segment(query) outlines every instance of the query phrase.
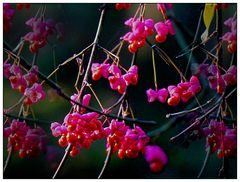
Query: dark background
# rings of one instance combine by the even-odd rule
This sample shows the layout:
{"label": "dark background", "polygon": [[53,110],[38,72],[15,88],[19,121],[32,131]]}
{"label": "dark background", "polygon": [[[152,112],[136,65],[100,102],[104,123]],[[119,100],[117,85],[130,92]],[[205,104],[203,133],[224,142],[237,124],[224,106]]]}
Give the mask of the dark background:
{"label": "dark background", "polygon": [[[184,137],[174,143],[170,143],[169,139],[187,126],[184,125],[191,116],[180,118],[172,118],[177,120],[175,125],[152,140],[156,144],[160,145],[166,152],[169,158],[169,162],[162,172],[155,174],[151,173],[147,163],[141,155],[135,159],[126,159],[120,160],[114,154],[103,178],[195,178],[200,170],[205,156],[205,138],[188,143]],[[51,37],[49,41],[56,45],[56,59],[58,65],[74,54],[79,52],[87,46],[93,41],[96,31],[100,13],[98,10],[101,4],[45,4],[47,8],[44,16],[64,23],[65,33],[64,40],[60,42]],[[154,88],[151,52],[150,48],[146,45],[139,50],[136,63],[139,68],[139,84],[135,87],[131,87],[129,91],[130,103],[136,117],[148,120],[154,120],[158,122],[157,126],[152,126],[140,125],[147,132],[152,131],[173,120],[164,118],[167,113],[179,111],[197,106],[193,98],[188,104],[181,104],[176,107],[171,107],[157,102],[149,104],[145,92],[148,88]],[[174,4],[170,15],[174,15],[180,23],[180,27],[174,24],[176,31],[176,36],[168,36],[167,41],[159,45],[173,60],[180,70],[184,72],[188,58],[188,54],[180,59],[175,59],[182,49],[192,42],[196,30],[200,12],[205,4]],[[80,155],[74,158],[70,157],[66,162],[63,169],[60,173],[59,178],[97,178],[102,167],[106,155],[105,148],[106,140],[95,142],[89,150],[82,149]],[[64,117],[69,111],[71,105],[61,98],[58,97],[54,99],[49,97],[33,106],[36,117],[49,121],[49,124],[40,124],[48,134],[49,138],[49,144],[53,150],[51,153],[56,155],[56,165],[60,160],[64,153],[64,148],[57,146],[57,139],[51,135],[50,128],[50,122],[57,121],[62,122]],[[42,154],[35,158],[31,158],[19,159],[18,154],[14,154],[5,174],[5,178],[51,178],[54,172],[51,164],[46,159],[47,154]],[[123,36],[128,30],[128,27],[124,26],[124,21],[134,15],[139,4],[132,4],[131,9],[119,11],[115,10],[114,4],[108,4],[109,8],[106,15],[102,31],[100,37],[100,45],[110,50],[119,42],[119,37]],[[4,33],[4,41],[13,47],[17,45],[21,37],[31,30],[25,25],[25,21],[34,16],[41,4],[32,4],[30,9],[17,10],[13,20],[13,25],[11,33]],[[58,83],[69,96],[75,93],[74,85],[78,69],[76,62],[73,61],[58,72]],[[156,65],[159,88],[166,87],[171,84],[177,84],[180,80],[179,76],[171,66],[166,65],[164,61],[156,55]],[[119,94],[110,90],[108,80],[101,79],[100,81],[94,82],[93,87],[105,107],[109,106],[119,98]],[[54,69],[52,47],[48,45],[39,50],[37,63],[41,72],[47,75]],[[218,172],[222,164],[222,160],[218,159],[216,154],[212,154],[208,164],[201,178],[218,178]],[[4,97],[4,108],[11,106],[20,98],[20,94],[10,88],[10,84],[8,80],[4,79],[4,85],[3,89]],[[205,80],[201,78],[201,83],[205,86],[203,90],[198,96],[200,103],[204,103],[215,95],[215,91],[210,90]],[[162,19],[161,15],[157,10],[155,4],[147,4],[145,18],[153,18],[156,22]],[[128,67],[130,65],[131,55],[127,50],[127,44],[125,44],[120,54],[121,64]],[[228,178],[236,178],[236,158],[229,159]],[[220,64],[228,68],[231,59],[230,54],[226,50],[226,44],[223,47],[223,59]],[[196,62],[201,63],[206,56],[198,49],[193,52],[192,62]],[[227,10],[223,10],[223,20],[225,20],[236,12],[236,4],[231,4]],[[236,93],[229,100],[229,104],[232,107],[234,116],[236,119]],[[28,51],[28,47],[26,44],[21,55],[31,62],[33,55]],[[102,53],[95,53],[94,61],[99,62],[103,61],[105,57]],[[210,49],[216,43],[215,39],[205,46]],[[4,140],[4,161],[7,155],[6,148],[6,140]],[[202,21],[198,37],[203,33],[204,27]],[[90,105],[99,108],[93,98]],[[45,84],[44,89],[47,93],[51,89]],[[211,26],[211,32],[215,27],[215,18]],[[150,41],[154,43],[154,36],[151,36]],[[192,73],[188,72],[187,79]],[[12,113],[19,113],[17,109]],[[223,32],[227,31],[224,26]]]}

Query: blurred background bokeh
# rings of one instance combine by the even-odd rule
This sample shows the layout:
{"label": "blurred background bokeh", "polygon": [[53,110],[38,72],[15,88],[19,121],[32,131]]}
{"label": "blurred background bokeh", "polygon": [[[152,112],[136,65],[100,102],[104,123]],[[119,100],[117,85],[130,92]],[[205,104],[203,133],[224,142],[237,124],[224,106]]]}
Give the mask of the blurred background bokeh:
{"label": "blurred background bokeh", "polygon": [[[190,141],[183,137],[179,138],[176,142],[169,142],[170,138],[186,127],[190,116],[177,117],[168,119],[164,116],[168,113],[180,111],[198,105],[193,98],[188,104],[181,104],[175,108],[157,102],[149,104],[145,93],[147,89],[154,88],[151,49],[146,45],[138,51],[136,63],[139,67],[139,85],[129,88],[130,103],[136,117],[141,119],[158,121],[156,126],[140,125],[147,132],[153,131],[172,120],[176,120],[174,125],[158,136],[152,138],[152,142],[161,146],[166,152],[169,158],[169,162],[162,172],[155,174],[151,173],[147,163],[142,155],[135,159],[119,159],[114,154],[103,178],[195,178],[200,170],[206,154],[204,138],[194,141]],[[100,13],[98,9],[101,4],[57,4],[46,4],[45,17],[54,19],[55,21],[64,23],[65,36],[63,41],[50,40],[55,46],[57,65],[73,55],[81,51],[93,41],[96,31]],[[49,124],[39,124],[48,133],[49,149],[47,154],[42,154],[35,158],[29,158],[19,159],[18,154],[14,154],[4,177],[9,178],[51,178],[54,173],[54,169],[59,162],[65,150],[57,145],[57,138],[51,136],[50,123],[56,121],[62,122],[65,115],[69,112],[71,105],[60,97],[55,98],[48,94],[46,99],[33,106],[36,117],[49,121]],[[173,4],[172,12],[168,14],[176,18],[180,27],[175,24],[176,36],[168,36],[167,41],[160,46],[183,72],[187,64],[188,55],[175,59],[182,49],[192,42],[195,34],[200,13],[205,4],[182,4]],[[58,178],[97,178],[106,156],[105,147],[106,141],[102,140],[94,143],[89,150],[83,149],[77,157],[70,157],[66,162]],[[129,28],[124,25],[124,21],[133,16],[139,4],[132,4],[130,10],[117,11],[112,4],[108,4],[109,8],[106,14],[102,31],[100,35],[100,45],[110,50],[119,42],[119,38],[127,32]],[[10,33],[4,33],[4,39],[12,48],[16,46],[22,36],[31,30],[24,23],[35,15],[41,4],[32,4],[30,9],[17,10],[13,20],[13,26]],[[74,85],[78,70],[76,61],[73,61],[58,72],[58,83],[69,96],[75,93]],[[171,84],[175,84],[180,81],[180,77],[172,67],[167,65],[160,57],[156,56],[156,65],[159,88],[166,87]],[[109,106],[115,102],[121,95],[111,90],[106,79],[102,79],[97,82],[91,81],[94,89],[105,107]],[[40,71],[46,75],[50,74],[54,70],[52,46],[48,45],[39,50],[37,62]],[[218,159],[213,153],[201,178],[218,178],[218,172],[222,165],[222,160]],[[19,93],[11,89],[9,81],[4,78],[3,97],[4,108],[11,106],[21,97]],[[201,83],[206,86],[198,96],[200,103],[204,103],[215,95],[215,91],[210,90],[205,80],[201,79]],[[152,18],[157,22],[163,18],[156,8],[156,4],[147,4],[145,18]],[[120,54],[121,64],[129,68],[132,54],[128,52],[126,43]],[[236,178],[237,158],[229,158],[228,178]],[[233,15],[237,8],[236,4],[231,4],[228,9],[223,11],[223,21]],[[199,50],[195,50],[191,61],[201,63],[206,56]],[[231,58],[224,44],[222,65],[227,67]],[[236,119],[237,102],[235,93],[229,100],[229,104],[232,108]],[[22,55],[30,63],[33,57],[25,44]],[[94,62],[101,62],[106,58],[103,53],[95,52]],[[210,49],[217,41],[213,40],[205,46]],[[4,139],[4,161],[7,155],[6,146],[6,139]],[[53,91],[45,83],[44,90],[48,93]],[[204,29],[202,21],[198,37],[200,42],[200,36]],[[96,101],[92,98],[91,105],[99,109]],[[53,163],[46,159],[50,156],[54,157]],[[215,23],[214,19],[210,30],[214,31]],[[154,36],[151,36],[150,41],[154,43]],[[17,114],[19,107],[13,113]],[[89,59],[87,53],[85,61]],[[186,78],[190,77],[190,70]],[[222,31],[225,32],[225,26]]]}

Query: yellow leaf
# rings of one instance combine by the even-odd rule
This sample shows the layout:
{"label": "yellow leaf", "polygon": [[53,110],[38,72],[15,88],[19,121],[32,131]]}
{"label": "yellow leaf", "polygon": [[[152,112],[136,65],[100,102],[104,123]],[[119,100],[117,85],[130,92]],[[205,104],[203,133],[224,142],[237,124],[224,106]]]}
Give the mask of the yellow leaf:
{"label": "yellow leaf", "polygon": [[215,5],[217,4],[211,3],[206,3],[205,6],[203,14],[203,19],[206,29],[202,35],[201,38],[203,42],[206,41],[206,40],[208,36],[209,28],[213,19],[215,10]]}
{"label": "yellow leaf", "polygon": [[206,3],[205,6],[203,14],[203,18],[205,26],[207,30],[208,32],[209,30],[209,28],[211,24],[213,17],[214,17],[215,5],[214,3]]}

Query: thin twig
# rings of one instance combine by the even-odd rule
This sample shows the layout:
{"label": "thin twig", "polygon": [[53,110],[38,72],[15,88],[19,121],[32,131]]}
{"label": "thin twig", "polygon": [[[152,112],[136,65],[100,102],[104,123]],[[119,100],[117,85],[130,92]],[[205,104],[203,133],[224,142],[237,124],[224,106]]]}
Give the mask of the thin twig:
{"label": "thin twig", "polygon": [[219,104],[219,102],[214,103],[216,104],[204,114],[201,116],[195,119],[195,122],[193,123],[181,132],[175,136],[170,138],[170,141],[173,141],[174,140],[183,134],[191,129],[195,126],[199,124],[201,120],[202,119],[214,111],[221,103],[221,100]]}
{"label": "thin twig", "polygon": [[[98,177],[98,179],[101,179],[102,176],[107,167],[107,166],[109,163],[111,158],[112,150],[112,146],[110,146],[110,147],[107,154],[106,158],[104,162],[104,164]],[[122,96],[118,101],[117,103],[121,103],[120,108],[119,106],[118,116],[119,118],[122,109],[124,100],[126,96],[127,90],[126,90]],[[134,65],[136,61],[137,53],[137,52],[134,54],[133,54],[130,67]],[[111,107],[115,106],[114,107],[118,105],[119,104],[111,106]]]}
{"label": "thin twig", "polygon": [[[144,124],[156,124],[156,122],[154,121],[141,120],[136,118],[132,119],[127,117],[124,118],[119,116],[118,118],[118,116],[114,114],[110,114],[102,112],[101,111],[89,106],[85,106],[80,103],[73,100],[65,93],[62,90],[57,84],[48,78],[42,73],[39,70],[38,74],[39,78],[43,80],[52,88],[57,92],[59,96],[60,96],[67,101],[72,102],[77,105],[89,111],[99,113],[100,115],[104,115],[107,117],[113,118],[121,120],[124,120],[130,122],[134,122]],[[31,66],[25,59],[21,57],[21,65],[27,69],[30,69],[31,67]],[[4,46],[7,51],[11,50],[8,45],[4,42]],[[75,55],[74,57],[76,58]]]}
{"label": "thin twig", "polygon": [[111,156],[112,152],[112,147],[110,147],[110,149],[108,151],[106,158],[104,162],[104,164],[98,177],[98,179],[101,179],[104,172],[110,161]]}
{"label": "thin twig", "polygon": [[[77,91],[78,93],[79,91],[79,90],[77,86],[79,81],[79,79],[82,73],[82,63],[79,63],[78,74],[77,73],[77,78],[75,82],[74,86]],[[81,59],[81,61],[82,61],[82,60]]]}
{"label": "thin twig", "polygon": [[81,89],[85,88],[84,87],[85,82],[89,81],[88,80],[89,75],[89,71],[91,66],[92,61],[96,47],[97,42],[98,44],[99,39],[99,35],[102,27],[103,19],[105,15],[107,5],[105,4],[104,3],[101,9],[101,13],[98,25],[97,31],[94,39],[92,48],[88,63],[85,73],[82,83]]}
{"label": "thin twig", "polygon": [[58,166],[58,167],[53,176],[52,179],[55,179],[62,168],[66,160],[69,155],[67,154],[69,154],[72,147],[71,143],[70,145],[69,143],[65,151],[65,153],[59,165]]}
{"label": "thin twig", "polygon": [[180,111],[180,112],[166,114],[166,118],[170,118],[168,117],[179,115],[188,113],[193,112],[199,109],[202,109],[200,108],[205,106],[211,103],[215,98],[214,96],[213,98],[212,98],[205,103],[201,105],[201,107],[199,106],[189,110]]}
{"label": "thin twig", "polygon": [[229,94],[225,96],[225,99],[228,99],[237,89],[238,88],[234,88]]}
{"label": "thin twig", "polygon": [[152,49],[152,59],[153,67],[154,81],[155,89],[158,90],[157,77],[156,68],[155,59],[154,52],[155,54],[154,49]]}
{"label": "thin twig", "polygon": [[[124,94],[117,100],[118,101],[113,104],[113,105],[106,109],[105,110],[106,114],[109,110],[110,111],[114,108],[120,104],[125,97],[125,94]],[[136,61],[137,52],[134,54],[133,54],[130,67],[134,65]]]}
{"label": "thin twig", "polygon": [[8,155],[6,160],[5,163],[3,170],[3,173],[5,173],[7,167],[11,158],[13,150],[13,146],[11,146],[9,152],[8,150]]}
{"label": "thin twig", "polygon": [[[91,48],[93,45],[94,44],[91,44],[78,53],[73,55],[73,56],[64,61],[63,63],[59,64],[57,68],[51,73],[47,76],[47,80],[48,79],[53,75],[61,68],[65,65],[67,64],[81,55]],[[41,86],[46,80],[42,79],[44,80],[41,82]]]}
{"label": "thin twig", "polygon": [[[36,52],[33,56],[32,66],[35,65],[38,55],[38,52]],[[17,56],[18,56],[18,55],[17,54]]]}
{"label": "thin twig", "polygon": [[[100,31],[102,26],[103,18],[105,14],[106,10],[106,5],[105,3],[101,10],[101,14],[100,17],[96,34],[94,39],[91,53],[85,73],[82,83],[81,90],[80,89],[80,94],[82,93],[85,87],[88,80],[89,72],[93,57],[95,51],[96,45],[98,42]],[[55,179],[60,170],[63,166],[64,163],[69,155],[68,155],[70,150],[72,146],[73,145],[69,144],[61,161],[61,162],[58,167],[53,177],[53,179]]]}
{"label": "thin twig", "polygon": [[20,104],[21,104],[25,97],[26,96],[23,96],[18,100],[19,101],[10,107],[6,109],[4,109],[4,112],[8,113],[9,112],[13,109]]}
{"label": "thin twig", "polygon": [[205,158],[203,164],[199,173],[197,177],[198,178],[200,178],[208,162],[211,150],[210,151],[210,147],[207,148],[207,149]]}
{"label": "thin twig", "polygon": [[114,108],[119,105],[124,98],[126,96],[122,95],[117,101],[118,102],[116,102],[112,105],[106,109],[105,108],[105,113],[108,113],[109,112]]}
{"label": "thin twig", "polygon": [[190,54],[189,53],[197,48],[198,48],[202,45],[203,45],[208,42],[211,38],[215,36],[217,33],[215,30],[210,36],[209,34],[209,37],[204,41],[196,45],[187,51],[177,56],[176,55],[176,59],[180,59],[178,58],[185,56],[186,54]]}
{"label": "thin twig", "polygon": [[[211,52],[200,46],[199,47],[202,51],[208,55],[208,58],[211,58],[212,56],[213,62],[215,59],[218,60],[218,57],[211,53]],[[218,48],[222,45],[219,43],[217,47]]]}
{"label": "thin twig", "polygon": [[[197,38],[199,31],[201,23],[202,16],[203,12],[203,11],[202,9],[199,17],[197,28],[196,31],[192,44],[194,45],[197,39]],[[192,56],[192,52],[191,50],[188,60],[187,65],[185,71],[184,76],[186,76],[187,71],[189,67],[190,61],[191,63]],[[194,46],[190,47],[193,48],[193,47]]]}
{"label": "thin twig", "polygon": [[[111,57],[111,56],[115,58],[113,59],[111,60],[117,60],[118,63],[119,61],[119,57],[111,52],[105,48],[99,45],[96,45],[101,49],[105,52],[105,53]],[[121,47],[122,43],[121,42],[119,49],[120,50],[122,46]],[[119,51],[118,50],[118,52],[119,52]]]}
{"label": "thin twig", "polygon": [[20,47],[21,45],[22,47],[22,43],[23,44],[25,40],[23,39],[21,39],[17,46],[13,49],[13,52],[16,52]]}
{"label": "thin twig", "polygon": [[176,140],[175,139],[183,134],[194,127],[195,126],[200,123],[201,120],[211,113],[218,107],[222,104],[223,100],[223,99],[227,99],[229,97],[235,92],[237,88],[236,88],[232,90],[229,94],[225,96],[225,93],[222,94],[222,95],[215,103],[212,107],[211,109],[210,109],[205,113],[199,117],[195,119],[195,122],[193,123],[181,132],[175,136],[171,138],[170,137],[170,141]]}
{"label": "thin twig", "polygon": [[182,76],[183,80],[186,81],[186,79],[182,73],[172,60],[170,58],[161,48],[154,44],[154,45],[151,44],[149,40],[146,39],[146,43],[156,52],[157,52],[160,57],[167,63],[165,64],[171,65],[173,66],[176,71],[177,71],[180,76]]}
{"label": "thin twig", "polygon": [[96,100],[102,111],[104,111],[103,105],[101,104],[100,100],[95,92],[89,83],[87,83],[87,87],[90,89]]}

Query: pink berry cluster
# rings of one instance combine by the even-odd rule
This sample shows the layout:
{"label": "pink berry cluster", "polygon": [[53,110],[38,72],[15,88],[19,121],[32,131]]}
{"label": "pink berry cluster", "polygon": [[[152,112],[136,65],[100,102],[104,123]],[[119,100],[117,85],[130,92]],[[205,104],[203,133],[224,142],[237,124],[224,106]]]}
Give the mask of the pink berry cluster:
{"label": "pink berry cluster", "polygon": [[144,46],[146,42],[146,37],[153,34],[154,32],[154,23],[153,19],[145,19],[147,20],[136,18],[138,19],[131,18],[126,21],[125,20],[125,25],[129,26],[131,28],[131,32],[127,32],[123,37],[123,41],[124,40],[129,43],[129,44],[128,48],[129,52],[134,53],[140,48]]}
{"label": "pink berry cluster", "polygon": [[8,3],[4,3],[3,6],[3,28],[4,32],[10,32],[10,31],[12,27],[12,19],[15,13],[15,12],[14,8],[13,10],[10,4]]}
{"label": "pink berry cluster", "polygon": [[216,152],[218,157],[221,158],[225,157],[236,156],[237,148],[237,132],[236,128],[230,128],[226,126],[225,125],[223,121],[211,120],[208,127],[207,127],[203,129],[204,133],[207,138],[206,139],[207,142],[206,147],[210,147],[211,151],[212,152]]}
{"label": "pink berry cluster", "polygon": [[101,77],[108,78],[110,85],[111,89],[116,90],[121,94],[123,94],[128,86],[131,85],[136,85],[138,82],[138,67],[135,65],[131,66],[127,72],[123,75],[122,76],[122,72],[120,69],[117,65],[113,64],[112,65],[103,63],[101,64],[97,63],[93,63],[91,68],[92,74],[92,79],[95,80],[99,80]]}
{"label": "pink berry cluster", "polygon": [[31,6],[31,4],[27,3],[18,3],[17,2],[16,7],[18,10],[22,10],[24,8],[29,9]]}
{"label": "pink berry cluster", "polygon": [[156,145],[147,145],[145,149],[145,159],[149,164],[151,171],[156,173],[161,171],[166,164],[167,164],[168,160],[168,158],[166,154],[163,150],[163,149]]}
{"label": "pink berry cluster", "polygon": [[237,42],[236,44],[237,38],[237,22],[236,18],[232,17],[228,19],[224,22],[224,25],[228,27],[230,30],[230,31],[225,33],[222,38],[223,41],[227,42],[228,46],[227,51],[228,49],[228,52],[233,54],[234,53],[236,52],[237,48]]}
{"label": "pink berry cluster", "polygon": [[[178,84],[176,85],[178,86],[172,85],[168,86],[168,88],[163,88],[157,91],[154,90],[150,88],[146,92],[148,98],[148,102],[153,102],[156,100],[157,100],[162,103],[165,103],[167,100],[168,105],[171,106],[177,106],[180,102],[181,99],[183,103],[184,102],[187,102],[198,93],[201,91],[201,86],[199,81],[197,77],[196,76],[192,76],[189,82],[182,82]],[[168,99],[168,95],[170,96]]]}
{"label": "pink berry cluster", "polygon": [[29,49],[32,53],[36,53],[38,50],[38,49],[43,47],[46,45],[48,36],[53,34],[56,33],[57,33],[57,37],[60,38],[63,36],[62,28],[62,24],[60,23],[56,24],[54,20],[52,19],[50,19],[44,20],[43,17],[37,18],[33,17],[35,18],[30,18],[30,19],[26,21],[26,25],[32,28],[32,32],[27,33],[24,37],[24,40],[30,43],[29,48]]}
{"label": "pink berry cluster", "polygon": [[37,66],[33,66],[27,73],[23,75],[21,68],[18,65],[14,64],[12,65],[8,63],[4,63],[4,77],[10,80],[11,86],[14,90],[19,90],[19,92],[25,96],[24,103],[24,104],[29,105],[36,103],[39,101],[44,99],[45,97],[45,93],[42,89],[42,86],[36,82],[38,82],[38,68]]}
{"label": "pink berry cluster", "polygon": [[125,9],[129,9],[131,5],[130,3],[116,3],[115,6],[116,10],[121,11],[119,10]]}
{"label": "pink berry cluster", "polygon": [[166,20],[163,22],[158,22],[154,25],[155,31],[156,29],[157,35],[155,36],[155,40],[160,43],[161,43],[165,42],[168,34],[172,35],[176,35],[174,34],[176,33],[174,29],[171,21],[170,20]]}
{"label": "pink berry cluster", "polygon": [[[149,138],[141,128],[137,126],[131,130],[124,122],[119,122],[115,120],[112,120],[109,126],[104,128],[103,125],[99,119],[99,114],[95,112],[83,113],[85,111],[81,109],[79,113],[75,108],[73,113],[67,115],[64,120],[63,125],[57,122],[51,123],[51,129],[53,136],[61,138],[57,141],[61,147],[65,147],[66,145],[71,144],[72,146],[70,153],[71,156],[75,156],[79,154],[81,148],[89,148],[93,142],[100,139],[107,138],[107,143],[106,147],[108,151],[112,146],[112,153],[118,151],[118,155],[122,160],[125,156],[133,158],[133,157],[137,157],[139,152],[144,152],[145,145],[149,142]],[[88,106],[91,97],[90,93],[83,96],[82,105]],[[76,101],[78,101],[78,95],[74,94],[71,98]]]}
{"label": "pink berry cluster", "polygon": [[[154,33],[154,27],[157,33],[156,37],[155,38],[157,42],[161,43],[165,42],[166,39],[168,34],[173,35],[175,35],[175,30],[174,30],[172,22],[169,20],[165,19],[164,23],[160,21],[154,24],[154,23],[153,19],[148,19],[144,20],[143,18],[131,18],[126,21],[125,20],[125,25],[129,26],[131,28],[131,32],[127,32],[123,37],[122,39],[129,43],[129,44],[128,48],[129,52],[134,53],[140,48],[144,46],[146,42],[146,38]],[[157,5],[162,8],[165,13],[166,13],[166,9],[164,4]]]}
{"label": "pink berry cluster", "polygon": [[172,22],[168,19],[167,18],[167,14],[166,16],[167,9],[171,9],[172,8],[172,4],[170,3],[158,3],[157,6],[157,10],[162,13],[163,16],[165,20],[163,21],[165,22],[158,22],[154,25],[155,31],[156,29],[157,35],[156,34],[155,39],[158,43],[162,43],[165,42],[167,37],[168,33],[171,35],[175,35],[176,33],[173,27]]}
{"label": "pink berry cluster", "polygon": [[25,90],[24,95],[26,98],[24,100],[24,104],[29,105],[31,105],[38,102],[39,101],[44,99],[45,97],[45,93],[42,89],[42,86],[40,84],[36,83],[35,83],[31,86],[33,87],[27,88]]}
{"label": "pink berry cluster", "polygon": [[14,119],[9,127],[4,128],[4,137],[8,138],[8,146],[7,146],[9,153],[12,149],[14,153],[15,152],[19,151],[19,157],[22,158],[29,156],[37,156],[41,151],[43,152],[46,150],[47,136],[45,132],[42,128],[38,127],[34,128],[30,128],[26,123],[25,121],[23,122]]}
{"label": "pink berry cluster", "polygon": [[226,73],[222,74],[217,66],[213,64],[209,65],[210,64],[203,64],[197,65],[199,64],[195,64],[191,66],[195,68],[194,72],[192,69],[193,74],[198,76],[201,75],[205,77],[208,77],[208,80],[210,88],[215,90],[218,92],[216,93],[222,94],[227,86],[231,85],[235,85],[237,82],[237,69],[235,65],[230,66]]}
{"label": "pink berry cluster", "polygon": [[101,121],[98,120],[99,114],[94,112],[87,113],[82,115],[77,112],[73,112],[75,113],[68,114],[64,119],[63,125],[57,122],[55,122],[51,124],[51,128],[53,136],[57,137],[61,136],[58,142],[61,147],[65,147],[67,144],[71,144],[72,146],[70,153],[71,156],[75,156],[79,154],[80,150],[80,148],[89,148],[93,142],[106,136],[106,134],[101,122]]}
{"label": "pink berry cluster", "polygon": [[111,147],[112,149],[112,153],[114,153],[118,151],[118,157],[121,159],[125,157],[132,158],[134,158],[138,156],[139,152],[140,152],[144,153],[146,144],[149,142],[149,138],[143,130],[138,126],[137,126],[132,129],[131,129],[127,126],[126,126],[124,122],[119,122],[116,120],[112,120],[110,125],[106,128],[105,129],[108,135],[107,138],[107,143],[106,147],[109,151]]}

